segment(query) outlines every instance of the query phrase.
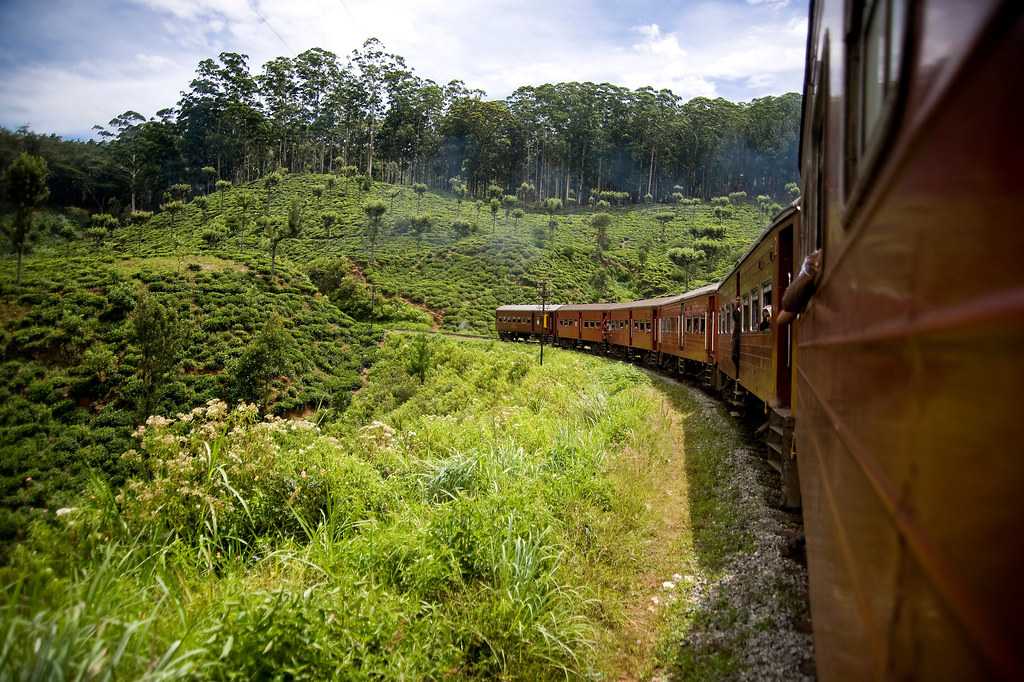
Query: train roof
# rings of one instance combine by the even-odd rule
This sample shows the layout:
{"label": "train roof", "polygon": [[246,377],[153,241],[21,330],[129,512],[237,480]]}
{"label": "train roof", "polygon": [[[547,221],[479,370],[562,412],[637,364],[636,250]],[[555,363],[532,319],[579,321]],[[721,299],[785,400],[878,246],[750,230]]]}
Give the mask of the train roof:
{"label": "train roof", "polygon": [[543,305],[537,304],[511,304],[501,306],[496,309],[496,312],[542,312],[540,311],[549,312],[557,310],[563,307],[561,304],[547,304]]}
{"label": "train roof", "polygon": [[684,293],[681,298],[685,300],[691,299],[699,296],[716,293],[722,282],[714,282],[698,288]]}
{"label": "train roof", "polygon": [[672,295],[638,300],[613,305],[616,309],[631,308],[658,307],[674,303],[683,299],[686,294],[676,294]]}
{"label": "train roof", "polygon": [[564,312],[573,312],[599,310],[607,309],[620,304],[604,303],[589,303],[585,304],[565,304],[559,309]]}
{"label": "train roof", "polygon": [[798,197],[788,206],[777,213],[756,239],[736,262],[734,266],[722,279],[719,285],[734,274],[751,253],[756,249],[779,224],[790,217],[800,209],[800,198]]}

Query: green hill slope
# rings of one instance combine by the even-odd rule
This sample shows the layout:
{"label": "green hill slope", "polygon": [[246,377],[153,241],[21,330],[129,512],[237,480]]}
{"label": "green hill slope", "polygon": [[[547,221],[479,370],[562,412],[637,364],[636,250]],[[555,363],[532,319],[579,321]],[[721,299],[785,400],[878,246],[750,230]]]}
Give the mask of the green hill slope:
{"label": "green hill slope", "polygon": [[[556,215],[551,230],[547,213],[530,211],[520,221],[491,218],[489,209],[430,193],[418,199],[411,189],[379,184],[363,192],[354,179],[288,175],[270,194],[262,184],[235,188],[209,196],[205,210],[193,199],[176,215],[165,212],[140,225],[121,227],[99,240],[45,241],[26,259],[23,285],[14,287],[12,266],[0,272],[0,399],[0,543],[21,537],[27,520],[69,500],[91,469],[118,482],[125,474],[119,455],[131,446],[130,430],[146,416],[140,410],[141,352],[131,317],[140,290],[178,316],[182,360],[163,381],[152,411],[173,415],[215,398],[239,400],[239,364],[268,320],[277,316],[291,339],[285,364],[268,381],[267,408],[281,415],[346,407],[353,389],[361,385],[360,371],[374,362],[380,326],[433,327],[487,333],[493,331],[493,310],[498,304],[537,301],[539,282],[546,280],[551,302],[611,300],[681,291],[684,287],[666,254],[670,247],[693,243],[690,227],[718,224],[709,206],[686,207],[664,232],[654,216],[666,207],[613,208],[607,249],[599,253],[587,210]],[[719,255],[689,282],[693,286],[721,274],[759,231],[761,220],[753,207],[742,206],[721,223],[725,233]],[[258,217],[284,220],[292,202],[299,202],[304,228],[300,237],[281,242],[274,277]],[[363,206],[373,198],[388,204],[372,265]],[[415,215],[430,215],[433,227],[418,239],[407,227]],[[450,226],[460,216],[479,228],[467,236],[457,237]],[[328,231],[321,216],[335,212],[338,222]],[[335,184],[317,199],[314,189],[329,182]]]}
{"label": "green hill slope", "polygon": [[[609,249],[595,255],[595,229],[588,224],[592,209],[561,211],[554,216],[558,226],[551,231],[547,214],[531,208],[521,221],[506,220],[502,209],[495,223],[486,204],[480,210],[470,201],[459,203],[450,196],[427,193],[419,200],[410,188],[374,182],[370,191],[361,191],[353,179],[337,178],[335,186],[316,198],[314,188],[325,185],[325,175],[287,175],[271,195],[268,214],[283,220],[293,199],[301,202],[304,224],[303,237],[283,242],[278,255],[294,272],[319,258],[346,256],[358,264],[367,278],[385,292],[444,313],[444,327],[486,333],[493,328],[493,308],[504,303],[536,300],[539,282],[547,281],[552,302],[618,300],[684,290],[685,285],[667,257],[668,248],[693,244],[692,227],[721,226],[725,231],[720,251],[689,284],[693,287],[723,274],[760,231],[765,219],[751,204],[735,207],[731,217],[717,221],[709,204],[676,208],[659,205],[610,209]],[[226,259],[252,258],[265,267],[270,253],[259,248],[260,236],[256,218],[267,213],[267,189],[258,183],[211,196],[205,215],[192,201],[174,222],[164,213],[142,226],[126,228],[113,242],[120,252],[167,256],[179,252],[213,254]],[[364,203],[377,198],[388,205],[371,268]],[[405,225],[417,214],[431,217],[433,225],[419,240]],[[479,228],[476,233],[460,238],[453,233],[452,222],[460,218]],[[665,241],[655,215],[670,210],[679,216],[665,228]],[[594,275],[602,269],[609,277],[606,291],[594,286]],[[324,213],[336,213],[340,220],[328,231],[321,222]],[[240,203],[243,194],[249,194],[251,206],[245,213],[244,228]],[[222,236],[222,242],[206,243],[203,234]]]}

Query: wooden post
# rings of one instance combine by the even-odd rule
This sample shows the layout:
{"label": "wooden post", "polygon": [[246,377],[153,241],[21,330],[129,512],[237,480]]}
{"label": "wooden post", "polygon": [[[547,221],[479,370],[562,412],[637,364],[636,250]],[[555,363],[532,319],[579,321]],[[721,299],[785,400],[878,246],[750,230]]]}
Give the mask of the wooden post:
{"label": "wooden post", "polygon": [[544,352],[544,337],[546,329],[546,282],[542,282],[541,287],[541,305],[542,309],[540,341],[540,365],[543,366]]}

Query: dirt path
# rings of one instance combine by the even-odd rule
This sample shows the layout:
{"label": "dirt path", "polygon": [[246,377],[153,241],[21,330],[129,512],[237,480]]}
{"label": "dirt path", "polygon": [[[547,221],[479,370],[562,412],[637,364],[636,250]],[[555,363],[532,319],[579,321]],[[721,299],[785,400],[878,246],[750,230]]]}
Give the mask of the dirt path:
{"label": "dirt path", "polygon": [[690,518],[688,486],[685,464],[685,438],[682,413],[665,396],[660,396],[661,408],[659,413],[651,415],[658,437],[655,447],[658,454],[655,464],[643,478],[646,485],[645,506],[649,520],[648,531],[643,540],[643,569],[632,577],[628,595],[625,618],[609,643],[614,652],[609,661],[609,679],[624,681],[649,679],[653,673],[655,650],[663,624],[665,610],[675,602],[692,570],[685,558],[690,554]]}

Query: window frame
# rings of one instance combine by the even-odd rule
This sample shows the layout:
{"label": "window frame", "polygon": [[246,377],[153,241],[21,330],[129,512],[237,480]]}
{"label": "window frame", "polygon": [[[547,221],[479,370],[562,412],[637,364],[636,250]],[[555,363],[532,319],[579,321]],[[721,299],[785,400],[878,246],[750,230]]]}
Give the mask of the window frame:
{"label": "window frame", "polygon": [[[898,131],[898,122],[904,112],[909,86],[909,73],[913,52],[916,3],[905,0],[857,0],[849,3],[845,18],[844,53],[843,57],[845,74],[843,86],[842,129],[842,190],[844,201],[842,220],[845,228],[849,228],[870,191]],[[877,12],[884,12],[884,62],[881,66],[882,75],[880,111],[869,134],[866,130],[865,101],[868,60],[866,56],[868,27]],[[902,12],[899,36],[894,33],[896,11]],[[897,62],[892,61],[895,50]]]}

